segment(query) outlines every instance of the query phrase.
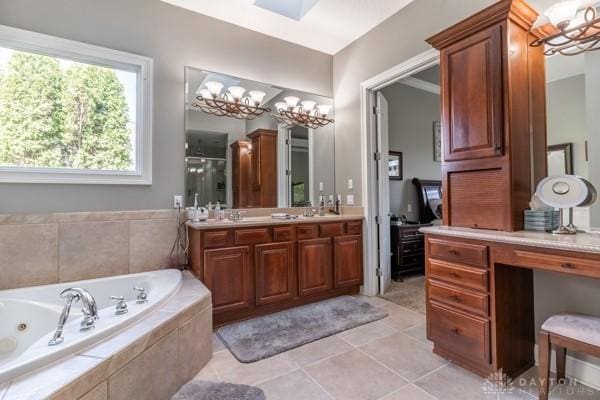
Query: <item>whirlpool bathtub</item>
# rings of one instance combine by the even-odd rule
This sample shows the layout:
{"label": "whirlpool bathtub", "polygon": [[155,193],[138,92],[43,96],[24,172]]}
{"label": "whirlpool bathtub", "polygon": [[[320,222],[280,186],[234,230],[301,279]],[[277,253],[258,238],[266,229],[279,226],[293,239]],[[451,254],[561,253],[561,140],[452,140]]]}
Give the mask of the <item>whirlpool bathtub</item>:
{"label": "whirlpool bathtub", "polygon": [[[123,329],[147,315],[169,299],[180,288],[182,276],[179,270],[162,270],[152,272],[18,289],[0,291],[0,384],[13,378],[31,371],[64,357],[74,354]],[[66,288],[81,288],[87,290],[96,300],[99,317],[94,328],[85,332],[80,332],[80,323],[83,317],[81,302],[74,303],[63,332],[64,342],[54,346],[49,346],[49,342],[57,328],[58,322],[66,300],[58,296]],[[110,300],[110,296],[122,296],[127,304],[128,312],[121,315],[115,315],[115,301]],[[133,287],[145,289],[148,301],[142,304],[137,303],[138,292]]]}

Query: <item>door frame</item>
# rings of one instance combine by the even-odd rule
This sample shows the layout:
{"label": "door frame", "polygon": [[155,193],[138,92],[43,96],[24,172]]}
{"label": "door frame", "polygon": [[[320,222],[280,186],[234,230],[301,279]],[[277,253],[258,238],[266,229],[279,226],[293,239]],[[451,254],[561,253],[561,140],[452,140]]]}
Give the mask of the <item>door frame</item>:
{"label": "door frame", "polygon": [[362,198],[364,213],[367,222],[364,238],[364,246],[366,250],[364,255],[365,275],[363,293],[369,296],[376,296],[386,288],[380,288],[377,274],[378,262],[377,224],[376,220],[378,205],[376,166],[374,155],[377,149],[376,138],[376,116],[373,111],[376,104],[375,95],[376,91],[380,90],[402,79],[438,64],[440,59],[439,51],[430,49],[360,83],[361,142]]}

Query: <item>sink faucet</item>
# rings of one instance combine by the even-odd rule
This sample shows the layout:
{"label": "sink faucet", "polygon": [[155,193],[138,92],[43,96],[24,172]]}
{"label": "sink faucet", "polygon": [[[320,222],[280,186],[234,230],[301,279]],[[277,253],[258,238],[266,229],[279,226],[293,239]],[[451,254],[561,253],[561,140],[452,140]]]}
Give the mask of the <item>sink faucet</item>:
{"label": "sink faucet", "polygon": [[330,208],[329,211],[334,214],[336,215],[340,215],[341,195],[338,194],[335,203],[335,208]]}
{"label": "sink faucet", "polygon": [[80,331],[84,332],[93,329],[95,321],[99,318],[97,306],[95,299],[87,290],[80,288],[68,288],[60,293],[60,298],[67,299],[66,303],[59,318],[58,327],[53,337],[47,345],[52,346],[60,344],[64,341],[64,337],[62,336],[63,330],[69,316],[72,304],[81,300],[83,307],[82,309],[84,317],[80,325]]}

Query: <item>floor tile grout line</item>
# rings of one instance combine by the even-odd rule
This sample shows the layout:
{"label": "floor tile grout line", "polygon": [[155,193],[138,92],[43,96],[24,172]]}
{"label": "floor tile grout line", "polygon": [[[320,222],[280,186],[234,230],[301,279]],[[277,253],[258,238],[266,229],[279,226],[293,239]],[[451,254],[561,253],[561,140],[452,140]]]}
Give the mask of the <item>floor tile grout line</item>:
{"label": "floor tile grout line", "polygon": [[432,394],[428,392],[422,388],[418,386],[413,383],[410,384],[418,390],[424,393],[432,398],[432,399],[439,400],[437,396],[435,396]]}
{"label": "floor tile grout line", "polygon": [[407,379],[389,367],[373,357],[358,347],[356,350],[363,354],[383,367],[397,376],[404,380],[407,384],[412,383]]}
{"label": "floor tile grout line", "polygon": [[414,379],[411,383],[411,384],[415,384],[416,382],[420,381],[429,376],[441,370],[442,369],[447,367],[452,364],[451,362],[446,360],[446,363],[443,365],[429,372],[418,378]]}
{"label": "floor tile grout line", "polygon": [[310,373],[303,368],[301,368],[301,371],[305,373],[304,374],[308,376],[308,378],[312,381],[329,397],[333,400],[337,399],[336,398],[336,397],[324,388]]}
{"label": "floor tile grout line", "polygon": [[326,357],[310,363],[305,365],[299,365],[301,369],[306,369],[304,368],[315,366],[313,365],[319,364],[330,359],[356,350],[356,347],[351,347],[353,348],[338,353],[336,354],[330,355]]}

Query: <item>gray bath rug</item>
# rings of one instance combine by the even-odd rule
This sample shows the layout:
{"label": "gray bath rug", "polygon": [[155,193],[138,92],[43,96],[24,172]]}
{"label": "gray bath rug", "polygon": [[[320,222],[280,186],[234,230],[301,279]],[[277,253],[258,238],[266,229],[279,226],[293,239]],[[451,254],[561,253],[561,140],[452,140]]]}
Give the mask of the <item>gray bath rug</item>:
{"label": "gray bath rug", "polygon": [[260,400],[266,400],[264,392],[260,389],[255,387],[244,385],[238,385],[227,383],[212,382],[199,380],[189,382],[180,389],[171,400]]}
{"label": "gray bath rug", "polygon": [[224,344],[240,362],[247,363],[258,361],[340,332],[387,317],[386,313],[359,299],[349,296],[339,297],[307,305],[261,317],[228,325],[219,329],[217,334]]}

